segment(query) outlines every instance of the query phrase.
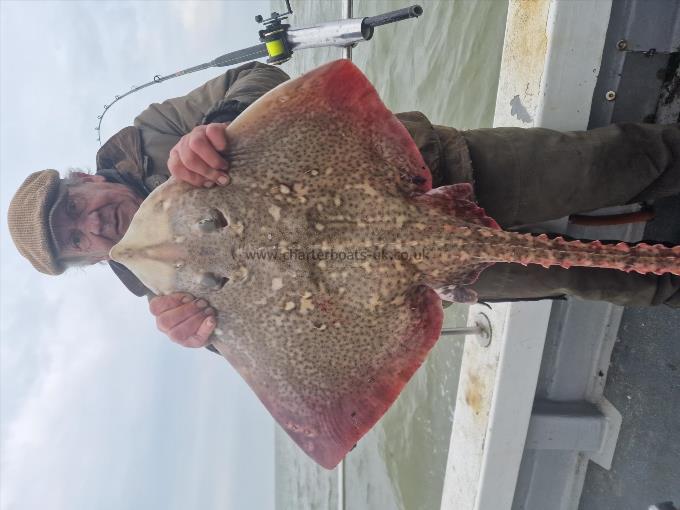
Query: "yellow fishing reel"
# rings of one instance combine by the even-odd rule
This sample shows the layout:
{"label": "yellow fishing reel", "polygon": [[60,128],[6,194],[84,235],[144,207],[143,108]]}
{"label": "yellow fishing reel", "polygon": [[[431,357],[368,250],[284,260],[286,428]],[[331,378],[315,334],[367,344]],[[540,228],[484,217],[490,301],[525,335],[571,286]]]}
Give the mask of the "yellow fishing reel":
{"label": "yellow fishing reel", "polygon": [[283,63],[290,59],[292,55],[292,51],[289,46],[286,33],[288,25],[281,25],[283,27],[260,36],[260,40],[265,43],[268,55],[267,63],[278,65]]}
{"label": "yellow fishing reel", "polygon": [[259,38],[265,45],[268,56],[267,63],[276,65],[280,65],[290,59],[293,52],[287,36],[290,25],[282,23],[292,11],[289,0],[285,0],[286,2],[287,12],[282,14],[276,12],[272,12],[269,18],[265,20],[260,14],[255,17],[255,22],[265,24],[265,29],[259,31]]}

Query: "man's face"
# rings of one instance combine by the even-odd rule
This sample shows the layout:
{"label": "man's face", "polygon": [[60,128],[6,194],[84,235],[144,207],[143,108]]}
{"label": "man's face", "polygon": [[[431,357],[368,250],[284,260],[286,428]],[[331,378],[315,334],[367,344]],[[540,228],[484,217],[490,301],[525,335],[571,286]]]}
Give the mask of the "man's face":
{"label": "man's face", "polygon": [[58,203],[52,217],[52,224],[58,246],[59,256],[63,259],[84,258],[93,262],[108,259],[108,252],[123,236],[143,199],[130,188],[122,184],[106,182],[104,176],[92,175],[83,175],[80,184],[68,187],[67,193]]}

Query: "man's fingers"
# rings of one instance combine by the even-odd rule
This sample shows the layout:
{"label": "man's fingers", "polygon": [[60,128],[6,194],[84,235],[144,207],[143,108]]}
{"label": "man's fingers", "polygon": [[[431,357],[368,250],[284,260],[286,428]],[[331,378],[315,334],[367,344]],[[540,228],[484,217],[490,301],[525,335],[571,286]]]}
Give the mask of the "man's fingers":
{"label": "man's fingers", "polygon": [[189,302],[181,304],[174,308],[169,309],[156,316],[156,322],[158,329],[167,334],[185,321],[199,313],[203,313],[205,309],[209,308],[207,302],[204,300],[193,300]]}
{"label": "man's fingers", "polygon": [[207,178],[212,170],[204,160],[195,152],[190,148],[189,148],[187,143],[187,147],[180,147],[177,152],[182,165],[190,171],[197,173]]}
{"label": "man's fingers", "polygon": [[228,139],[226,129],[229,123],[216,123],[214,124],[210,124],[206,126],[206,136],[215,149],[220,152],[226,152],[228,148]]}
{"label": "man's fingers", "polygon": [[199,187],[205,186],[209,187],[213,185],[212,181],[206,179],[205,177],[186,168],[181,164],[176,164],[171,171],[171,174],[177,179],[181,181],[186,182],[194,186]]}
{"label": "man's fingers", "polygon": [[[169,168],[175,177],[195,185],[199,185],[203,184],[207,181],[214,183],[224,184],[228,183],[228,175],[212,168],[201,158],[199,154],[190,149],[183,150],[181,147],[177,152],[179,158],[179,162],[173,162],[174,168],[170,168],[170,160],[169,163]],[[199,178],[193,178],[188,175],[192,173],[196,174]],[[202,184],[195,184],[200,181]]]}
{"label": "man's fingers", "polygon": [[179,180],[199,187],[204,185],[206,179],[201,175],[195,173],[186,168],[182,162],[176,147],[170,152],[167,164],[170,172],[172,176]]}
{"label": "man's fingers", "polygon": [[189,152],[199,157],[205,165],[212,169],[227,170],[228,166],[227,162],[218,151],[226,149],[226,139],[221,141],[225,149],[217,149],[207,135],[207,130],[206,133],[200,133],[200,135],[190,136],[188,142]]}
{"label": "man's fingers", "polygon": [[174,293],[161,296],[156,296],[149,301],[149,309],[154,316],[157,316],[168,310],[178,307],[185,303],[189,303],[195,299],[192,295],[185,293]]}
{"label": "man's fingers", "polygon": [[156,317],[156,324],[159,330],[167,335],[175,342],[187,347],[201,347],[209,344],[209,338],[216,326],[215,311],[204,299],[197,299],[189,293],[175,293],[164,296],[155,296],[149,303],[150,310]]}
{"label": "man's fingers", "polygon": [[189,133],[183,136],[170,152],[167,165],[170,172],[176,179],[187,182],[195,186],[204,186],[209,187],[215,184],[224,185],[229,184],[229,177],[226,171],[228,167],[228,161],[219,153],[228,151],[228,141],[226,133],[226,127],[229,123],[218,123],[205,126],[197,126]]}
{"label": "man's fingers", "polygon": [[216,321],[214,316],[208,316],[202,322],[196,334],[191,336],[187,341],[182,343],[185,347],[204,347],[209,343],[209,339],[216,326]]}
{"label": "man's fingers", "polygon": [[[175,342],[186,347],[202,347],[207,344],[210,336],[215,327],[215,323],[214,312],[210,309],[206,310],[202,310],[188,319],[173,328],[168,332],[168,336]],[[212,315],[205,315],[210,312]]]}

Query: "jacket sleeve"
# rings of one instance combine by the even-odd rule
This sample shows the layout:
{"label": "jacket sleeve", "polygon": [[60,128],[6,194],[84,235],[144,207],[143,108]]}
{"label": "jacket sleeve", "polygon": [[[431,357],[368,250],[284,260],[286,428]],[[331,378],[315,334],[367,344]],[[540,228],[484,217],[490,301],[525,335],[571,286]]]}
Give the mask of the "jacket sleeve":
{"label": "jacket sleeve", "polygon": [[152,167],[149,173],[162,173],[168,176],[167,161],[169,152],[182,136],[198,125],[206,123],[231,121],[249,105],[266,92],[288,79],[288,75],[279,68],[257,62],[252,62],[228,71],[192,91],[187,95],[152,104],[135,119],[134,125],[140,130],[144,155],[148,156]]}

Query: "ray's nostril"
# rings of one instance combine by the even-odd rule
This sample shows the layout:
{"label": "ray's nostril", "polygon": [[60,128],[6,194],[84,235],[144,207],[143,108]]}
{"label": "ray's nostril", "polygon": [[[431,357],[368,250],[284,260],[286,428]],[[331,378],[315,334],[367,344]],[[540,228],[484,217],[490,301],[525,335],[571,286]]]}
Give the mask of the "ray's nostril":
{"label": "ray's nostril", "polygon": [[213,273],[208,272],[203,274],[200,281],[201,285],[212,290],[219,290],[223,288],[225,284],[229,281],[228,277],[217,275]]}
{"label": "ray's nostril", "polygon": [[211,209],[208,216],[198,221],[198,226],[201,231],[205,233],[210,233],[215,232],[229,225],[228,221],[222,212],[216,209]]}

